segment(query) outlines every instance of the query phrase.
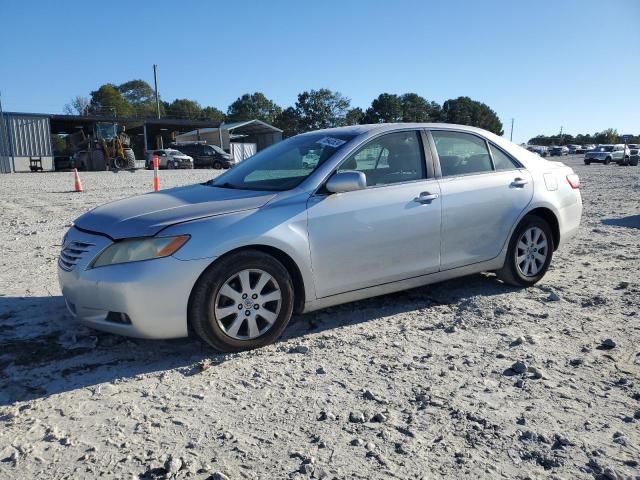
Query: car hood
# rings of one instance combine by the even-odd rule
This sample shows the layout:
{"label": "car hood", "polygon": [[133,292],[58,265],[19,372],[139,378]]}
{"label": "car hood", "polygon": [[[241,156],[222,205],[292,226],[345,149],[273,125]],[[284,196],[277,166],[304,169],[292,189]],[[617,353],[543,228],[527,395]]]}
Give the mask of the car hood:
{"label": "car hood", "polygon": [[199,184],[170,189],[120,200],[97,207],[76,219],[74,223],[78,228],[107,235],[113,239],[152,236],[171,225],[201,218],[260,208],[275,197],[275,193],[228,189]]}

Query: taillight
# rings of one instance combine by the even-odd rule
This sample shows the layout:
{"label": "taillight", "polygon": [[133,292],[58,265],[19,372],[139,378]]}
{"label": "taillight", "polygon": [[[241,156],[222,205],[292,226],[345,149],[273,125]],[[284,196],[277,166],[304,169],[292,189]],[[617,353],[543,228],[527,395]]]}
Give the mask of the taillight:
{"label": "taillight", "polygon": [[573,189],[577,189],[580,187],[580,183],[579,176],[576,174],[571,174],[566,177],[569,184]]}

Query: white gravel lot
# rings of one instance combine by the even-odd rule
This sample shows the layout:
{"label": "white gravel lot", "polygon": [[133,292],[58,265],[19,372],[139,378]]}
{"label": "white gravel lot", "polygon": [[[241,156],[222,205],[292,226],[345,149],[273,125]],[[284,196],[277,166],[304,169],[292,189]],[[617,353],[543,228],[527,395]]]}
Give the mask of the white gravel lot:
{"label": "white gravel lot", "polygon": [[[297,316],[279,343],[256,351],[230,355],[217,354],[197,340],[143,341],[96,332],[75,324],[66,313],[57,282],[56,263],[62,235],[74,218],[95,205],[151,190],[152,172],[82,173],[85,193],[72,193],[72,173],[0,174],[0,478],[192,478],[196,479],[357,478],[640,478],[640,168],[582,164],[581,157],[564,159],[581,175],[584,213],[580,236],[554,256],[550,271],[540,284],[524,291],[505,286],[488,273]],[[210,179],[213,171],[161,171],[162,188]]]}

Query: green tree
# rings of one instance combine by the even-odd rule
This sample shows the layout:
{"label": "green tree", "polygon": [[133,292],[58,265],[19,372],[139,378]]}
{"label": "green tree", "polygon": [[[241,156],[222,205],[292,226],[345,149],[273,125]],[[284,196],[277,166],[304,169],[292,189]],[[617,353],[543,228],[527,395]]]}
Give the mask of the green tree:
{"label": "green tree", "polygon": [[612,128],[609,128],[600,132],[599,132],[594,135],[596,143],[603,144],[614,144],[619,142],[619,136],[617,130]]}
{"label": "green tree", "polygon": [[296,109],[300,118],[299,125],[301,131],[307,131],[311,130],[341,126],[345,124],[345,117],[350,105],[350,100],[338,92],[334,92],[328,89],[324,89],[305,91],[299,94],[296,104]]}
{"label": "green tree", "polygon": [[225,120],[225,113],[220,110],[214,107],[209,106],[203,108],[201,112],[201,119],[206,120],[210,120],[214,121],[221,122]]}
{"label": "green tree", "polygon": [[252,94],[245,94],[238,98],[228,107],[227,118],[230,121],[235,121],[257,119],[270,124],[274,123],[276,118],[283,110],[276,103],[269,99],[261,92],[256,92]]}
{"label": "green tree", "polygon": [[119,91],[131,107],[134,115],[142,117],[152,117],[157,114],[157,110],[155,100],[155,95],[153,90],[149,84],[142,80],[139,79],[135,80],[131,80],[122,84],[117,87]]}
{"label": "green tree", "polygon": [[132,109],[128,102],[122,95],[116,86],[112,84],[106,84],[101,86],[98,90],[91,92],[90,109],[92,113],[105,115],[126,117],[132,115]]}
{"label": "green tree", "polygon": [[362,123],[365,116],[364,112],[360,107],[356,107],[347,111],[345,118],[345,125],[357,125]]}
{"label": "green tree", "polygon": [[368,123],[389,123],[402,121],[403,110],[401,101],[399,95],[393,94],[383,93],[373,100],[371,106],[366,111],[363,122]]}
{"label": "green tree", "polygon": [[194,120],[202,117],[202,108],[198,102],[187,99],[176,99],[168,105],[167,112],[167,116],[182,119],[189,119]]}
{"label": "green tree", "polygon": [[499,135],[503,134],[503,126],[496,113],[489,107],[485,104],[471,99],[467,96],[445,101],[442,108],[442,121],[448,123],[452,123],[479,127]]}
{"label": "green tree", "polygon": [[441,113],[441,108],[439,104],[432,101],[430,102],[421,96],[415,93],[405,93],[400,97],[400,101],[402,113],[402,122],[435,122],[439,121]]}
{"label": "green tree", "polygon": [[301,132],[300,121],[300,116],[298,111],[293,107],[288,107],[282,111],[275,120],[273,124],[275,126],[283,131],[283,137],[285,138],[296,135]]}

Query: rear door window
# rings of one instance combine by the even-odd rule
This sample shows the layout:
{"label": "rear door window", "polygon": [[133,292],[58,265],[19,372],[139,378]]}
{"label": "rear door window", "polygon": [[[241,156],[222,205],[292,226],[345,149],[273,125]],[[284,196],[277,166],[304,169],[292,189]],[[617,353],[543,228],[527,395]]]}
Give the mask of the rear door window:
{"label": "rear door window", "polygon": [[470,134],[460,132],[446,131],[431,131],[435,143],[443,176],[455,176],[478,173],[492,172],[493,168],[487,144],[484,140],[477,136]]}

